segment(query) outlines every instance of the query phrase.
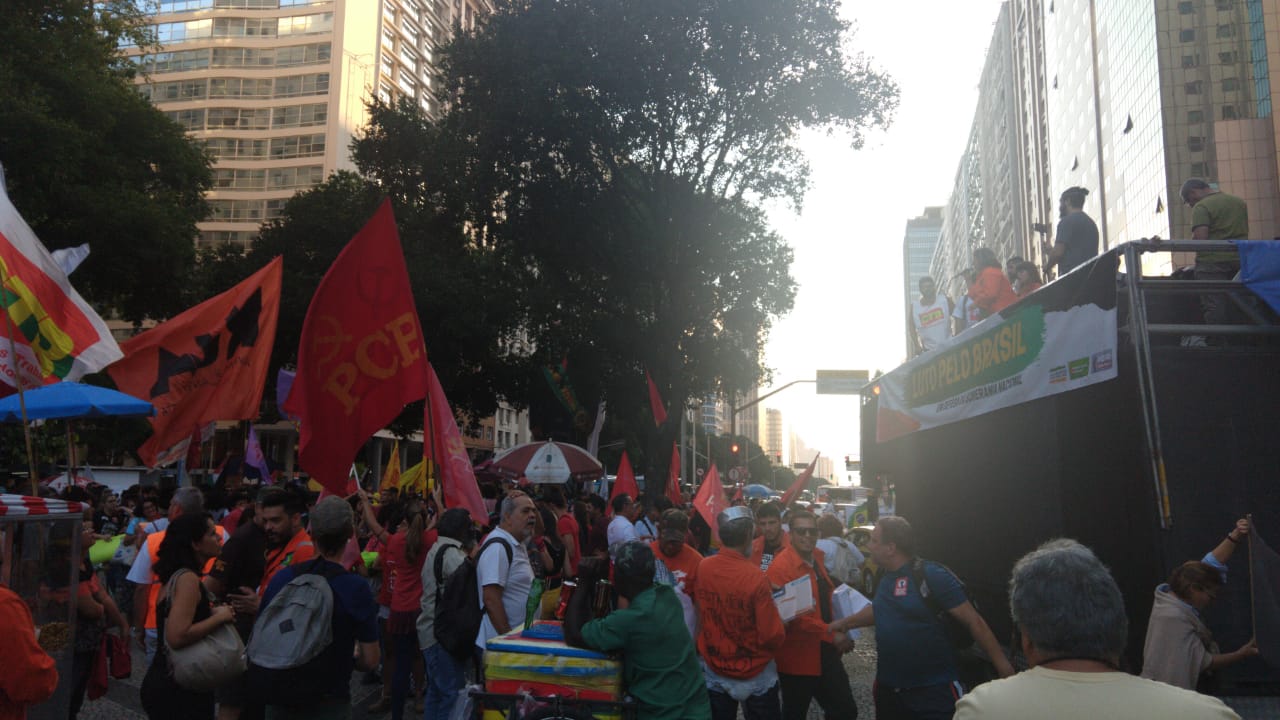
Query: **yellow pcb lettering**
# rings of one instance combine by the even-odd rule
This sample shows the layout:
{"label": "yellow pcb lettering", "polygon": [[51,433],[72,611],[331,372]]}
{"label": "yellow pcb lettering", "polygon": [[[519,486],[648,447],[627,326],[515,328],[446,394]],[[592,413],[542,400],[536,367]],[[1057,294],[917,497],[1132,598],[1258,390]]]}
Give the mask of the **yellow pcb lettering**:
{"label": "yellow pcb lettering", "polygon": [[364,337],[355,345],[354,362],[342,362],[336,365],[329,374],[324,385],[324,390],[332,395],[342,404],[346,415],[351,415],[358,401],[352,392],[355,382],[363,375],[379,380],[385,380],[395,375],[399,369],[409,367],[421,357],[420,343],[416,343],[418,332],[411,313],[407,312],[385,324],[384,328]]}

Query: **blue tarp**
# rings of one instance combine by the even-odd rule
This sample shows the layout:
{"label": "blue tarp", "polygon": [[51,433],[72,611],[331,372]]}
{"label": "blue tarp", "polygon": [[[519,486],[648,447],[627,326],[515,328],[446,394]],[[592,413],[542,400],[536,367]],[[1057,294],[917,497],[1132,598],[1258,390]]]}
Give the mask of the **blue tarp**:
{"label": "blue tarp", "polygon": [[1241,281],[1253,292],[1263,299],[1274,310],[1280,314],[1280,241],[1237,241],[1237,246],[1241,260]]}

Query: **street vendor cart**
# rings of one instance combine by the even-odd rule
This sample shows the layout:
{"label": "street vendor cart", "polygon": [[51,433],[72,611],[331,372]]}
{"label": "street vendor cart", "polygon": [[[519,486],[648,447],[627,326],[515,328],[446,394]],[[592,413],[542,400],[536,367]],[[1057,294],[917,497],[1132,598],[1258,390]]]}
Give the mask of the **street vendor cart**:
{"label": "street vendor cart", "polygon": [[538,621],[527,630],[523,628],[489,639],[484,657],[484,688],[474,688],[471,693],[476,709],[474,716],[484,720],[568,718],[611,720],[631,720],[635,715],[635,703],[623,700],[621,661],[598,651],[569,646],[565,643],[561,623],[553,621]]}
{"label": "street vendor cart", "polygon": [[59,678],[58,688],[50,701],[28,708],[27,717],[32,720],[49,719],[65,720],[69,711],[69,690],[74,647],[75,605],[81,550],[82,507],[78,503],[16,495],[2,494],[0,498],[0,583],[18,595],[31,611],[39,644],[55,660]]}

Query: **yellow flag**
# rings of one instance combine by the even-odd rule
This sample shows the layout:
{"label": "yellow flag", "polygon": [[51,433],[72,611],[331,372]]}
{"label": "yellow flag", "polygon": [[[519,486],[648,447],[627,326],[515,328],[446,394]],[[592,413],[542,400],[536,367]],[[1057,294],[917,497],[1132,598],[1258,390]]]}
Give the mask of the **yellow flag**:
{"label": "yellow flag", "polygon": [[400,477],[400,487],[402,492],[416,492],[419,494],[425,494],[425,482],[424,461],[419,463],[405,470]]}
{"label": "yellow flag", "polygon": [[402,490],[402,480],[399,457],[400,457],[398,441],[394,443],[390,459],[388,463],[381,481],[380,487],[396,487]]}

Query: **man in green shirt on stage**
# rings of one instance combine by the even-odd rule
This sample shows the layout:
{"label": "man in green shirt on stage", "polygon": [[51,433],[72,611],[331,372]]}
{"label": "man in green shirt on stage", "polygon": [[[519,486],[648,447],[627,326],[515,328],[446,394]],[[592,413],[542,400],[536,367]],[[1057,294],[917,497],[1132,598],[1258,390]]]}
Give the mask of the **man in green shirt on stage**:
{"label": "man in green shirt on stage", "polygon": [[564,624],[566,641],[572,645],[603,651],[622,651],[623,675],[627,692],[638,702],[638,720],[711,720],[709,697],[691,637],[684,621],[683,609],[671,586],[654,583],[655,559],[651,548],[643,542],[627,542],[618,547],[614,564],[614,584],[620,598],[619,608],[603,618],[591,619],[591,603],[597,582],[607,574],[607,567],[586,558],[579,567],[579,585],[570,602]]}

